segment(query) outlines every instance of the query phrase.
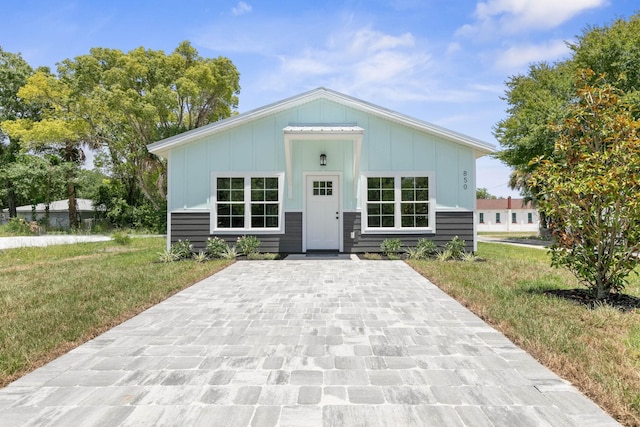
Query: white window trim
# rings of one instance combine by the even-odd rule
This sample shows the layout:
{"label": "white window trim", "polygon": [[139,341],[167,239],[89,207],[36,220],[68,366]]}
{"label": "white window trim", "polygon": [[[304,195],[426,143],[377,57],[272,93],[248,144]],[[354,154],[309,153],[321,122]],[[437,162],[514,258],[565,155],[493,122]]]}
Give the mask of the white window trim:
{"label": "white window trim", "polygon": [[[435,187],[435,173],[431,172],[425,172],[410,171],[406,172],[369,172],[362,174],[362,193],[361,198],[362,202],[361,213],[362,234],[431,234],[435,233],[435,216],[436,210]],[[427,177],[429,181],[429,210],[428,214],[430,227],[417,227],[413,228],[401,227],[401,177]],[[394,178],[394,227],[368,227],[368,221],[367,209],[368,199],[368,177]]]}
{"label": "white window trim", "polygon": [[[283,209],[284,189],[284,172],[218,172],[211,174],[211,186],[212,192],[211,196],[210,223],[210,233],[215,234],[284,234],[284,213]],[[245,227],[241,228],[217,228],[217,178],[244,178],[244,203],[245,207],[244,218]],[[251,222],[251,178],[278,178],[278,228],[253,228],[250,226]]]}

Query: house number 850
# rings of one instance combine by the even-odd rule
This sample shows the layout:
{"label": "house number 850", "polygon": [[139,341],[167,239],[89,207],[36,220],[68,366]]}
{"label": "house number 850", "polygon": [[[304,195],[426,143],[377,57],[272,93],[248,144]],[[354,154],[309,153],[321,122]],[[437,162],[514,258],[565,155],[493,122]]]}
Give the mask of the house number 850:
{"label": "house number 850", "polygon": [[463,189],[466,190],[468,189],[468,173],[465,169],[465,171],[463,171]]}

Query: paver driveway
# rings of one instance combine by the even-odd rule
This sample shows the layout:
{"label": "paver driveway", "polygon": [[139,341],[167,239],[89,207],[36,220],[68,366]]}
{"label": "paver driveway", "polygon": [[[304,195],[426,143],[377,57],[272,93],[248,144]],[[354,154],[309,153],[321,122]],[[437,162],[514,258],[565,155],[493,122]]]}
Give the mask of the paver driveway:
{"label": "paver driveway", "polygon": [[319,261],[239,262],[184,291],[0,390],[0,425],[56,426],[173,425],[196,426],[494,426],[604,426],[617,424],[598,407],[401,261]]}

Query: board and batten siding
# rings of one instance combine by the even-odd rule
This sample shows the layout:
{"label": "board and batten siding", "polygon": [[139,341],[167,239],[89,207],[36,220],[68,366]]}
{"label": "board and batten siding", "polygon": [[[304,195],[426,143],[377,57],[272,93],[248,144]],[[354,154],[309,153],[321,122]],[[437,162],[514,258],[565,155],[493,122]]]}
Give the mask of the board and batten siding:
{"label": "board and batten siding", "polygon": [[[421,237],[432,240],[441,248],[455,236],[466,241],[466,251],[473,251],[474,244],[473,223],[473,212],[461,211],[446,212],[440,211],[436,213],[436,234],[361,234],[361,214],[357,212],[347,212],[343,213],[344,241],[344,251],[348,253],[380,252],[380,245],[385,238],[399,238],[405,246],[414,246]],[[210,212],[171,212],[171,245],[180,240],[189,240],[193,245],[195,251],[204,250],[207,238],[212,236],[209,231],[210,227]],[[285,234],[252,234],[259,238],[262,244],[259,248],[261,252],[285,253],[302,253],[302,212],[285,212]],[[217,235],[231,245],[235,244],[238,235]],[[355,239],[350,237],[352,231],[355,231]]]}
{"label": "board and batten siding", "polygon": [[[465,251],[473,252],[474,247],[473,212],[461,211],[453,211],[449,212],[440,211],[436,213],[436,234],[361,234],[361,214],[357,212],[345,212],[343,217],[344,235],[344,251],[353,253],[376,252],[381,252],[380,244],[386,239],[399,238],[404,246],[415,246],[419,239],[425,238],[434,241],[439,248],[444,247],[446,243],[456,236],[465,241]],[[349,234],[355,230],[355,238],[351,239]]]}
{"label": "board and batten siding", "polygon": [[[180,240],[189,240],[193,245],[195,251],[205,250],[207,238],[214,236],[210,232],[210,222],[211,214],[207,212],[171,212],[171,245]],[[285,212],[285,226],[286,234],[260,234],[244,233],[254,235],[261,241],[260,252],[287,253],[302,253],[302,212]],[[217,235],[231,246],[235,245],[237,238],[243,235],[243,233],[233,234]]]}

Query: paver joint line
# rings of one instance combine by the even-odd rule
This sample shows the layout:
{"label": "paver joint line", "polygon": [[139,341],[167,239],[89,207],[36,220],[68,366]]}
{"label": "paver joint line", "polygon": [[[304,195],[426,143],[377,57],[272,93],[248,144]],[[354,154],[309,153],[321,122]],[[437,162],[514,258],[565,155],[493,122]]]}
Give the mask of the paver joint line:
{"label": "paver joint line", "polygon": [[237,262],[0,390],[0,427],[51,425],[209,425],[252,426],[301,425],[310,426],[389,425],[408,426],[439,425],[469,426],[512,425],[613,426],[619,424],[565,381],[555,375],[401,261],[309,260]]}

